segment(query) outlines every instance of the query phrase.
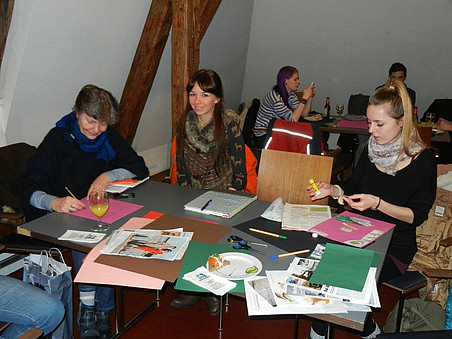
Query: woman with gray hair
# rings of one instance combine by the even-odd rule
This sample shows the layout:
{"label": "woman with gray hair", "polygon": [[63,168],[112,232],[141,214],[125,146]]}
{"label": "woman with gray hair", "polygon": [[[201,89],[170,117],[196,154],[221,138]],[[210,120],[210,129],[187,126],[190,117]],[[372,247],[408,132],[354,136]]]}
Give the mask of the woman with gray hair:
{"label": "woman with gray hair", "polygon": [[[88,196],[90,192],[105,191],[109,182],[134,177],[144,179],[149,173],[144,161],[130,146],[112,126],[118,119],[118,104],[111,92],[93,85],[86,85],[79,92],[72,112],[66,115],[56,123],[55,127],[51,129],[37,149],[20,181],[18,188],[27,222],[51,212],[73,212],[86,207],[80,199]],[[94,337],[107,338],[111,337],[109,313],[114,307],[113,289],[94,285],[79,284],[80,302],[77,323],[81,332],[81,338],[90,338]],[[77,251],[72,251],[76,271],[80,268],[85,254]]]}

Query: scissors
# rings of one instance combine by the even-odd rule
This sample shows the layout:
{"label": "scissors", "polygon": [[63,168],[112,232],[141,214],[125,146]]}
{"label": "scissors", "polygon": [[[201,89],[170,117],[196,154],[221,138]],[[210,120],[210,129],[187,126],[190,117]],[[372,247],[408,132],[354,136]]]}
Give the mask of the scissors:
{"label": "scissors", "polygon": [[247,241],[240,237],[238,236],[232,235],[226,240],[230,243],[235,243],[243,241],[245,242],[245,244],[257,245],[267,247],[267,244],[255,242],[249,241]]}
{"label": "scissors", "polygon": [[354,223],[367,227],[372,226],[371,222],[367,220],[355,217],[351,217],[343,215],[339,216],[336,216],[336,219],[343,222]]}
{"label": "scissors", "polygon": [[238,242],[234,242],[232,247],[235,249],[244,249],[254,251],[263,255],[265,255],[265,253],[259,250],[255,249],[248,245],[246,241],[242,240]]}

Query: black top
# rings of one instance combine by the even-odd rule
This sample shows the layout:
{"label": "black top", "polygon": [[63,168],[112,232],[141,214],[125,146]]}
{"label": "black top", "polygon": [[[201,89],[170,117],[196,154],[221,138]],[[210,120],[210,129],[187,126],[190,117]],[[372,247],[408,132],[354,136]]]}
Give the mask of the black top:
{"label": "black top", "polygon": [[358,213],[396,225],[393,234],[388,252],[404,263],[409,264],[417,250],[416,239],[416,227],[422,224],[427,218],[436,196],[436,165],[433,153],[426,149],[420,154],[407,166],[392,176],[380,171],[368,158],[367,147],[362,153],[350,180],[344,188],[345,195],[349,195],[362,193],[375,195],[387,202],[396,205],[410,208],[414,214],[414,221],[410,224],[391,217],[379,211],[368,210]]}
{"label": "black top", "polygon": [[102,159],[95,159],[95,155],[87,153],[81,150],[76,142],[70,142],[64,137],[62,128],[54,127],[46,136],[29,162],[26,170],[19,181],[19,193],[24,212],[28,221],[46,214],[45,210],[38,209],[30,205],[31,194],[39,190],[58,197],[64,197],[68,195],[65,186],[79,199],[85,197],[91,184],[100,174],[114,169],[123,168],[130,171],[140,179],[147,177],[149,173],[143,159],[134,151],[114,128],[108,126],[107,133],[108,141],[116,153],[114,159],[108,162]]}

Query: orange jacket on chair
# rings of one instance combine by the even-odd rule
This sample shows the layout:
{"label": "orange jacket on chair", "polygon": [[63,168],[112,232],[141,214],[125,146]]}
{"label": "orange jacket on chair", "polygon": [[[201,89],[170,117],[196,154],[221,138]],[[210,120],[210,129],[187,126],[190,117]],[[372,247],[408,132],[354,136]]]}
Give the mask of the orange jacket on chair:
{"label": "orange jacket on chair", "polygon": [[[245,146],[245,156],[247,177],[247,181],[246,186],[244,190],[251,193],[255,194],[257,186],[257,174],[256,170],[257,166],[257,159],[247,145],[243,145]],[[176,141],[176,137],[174,137],[173,140],[170,155],[170,184],[177,184],[177,174],[176,155],[177,145]]]}

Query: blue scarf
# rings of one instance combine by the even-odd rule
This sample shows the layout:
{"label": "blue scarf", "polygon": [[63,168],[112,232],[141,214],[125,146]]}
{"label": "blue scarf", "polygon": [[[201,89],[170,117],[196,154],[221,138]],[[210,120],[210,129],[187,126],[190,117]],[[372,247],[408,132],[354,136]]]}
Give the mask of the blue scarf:
{"label": "blue scarf", "polygon": [[56,123],[56,126],[63,129],[65,138],[70,142],[76,142],[79,146],[81,150],[87,153],[94,154],[96,159],[102,159],[108,162],[114,159],[116,153],[110,144],[108,140],[107,135],[108,130],[99,135],[96,139],[92,140],[86,137],[81,131],[79,127],[77,119],[75,113],[71,112],[65,116]]}

